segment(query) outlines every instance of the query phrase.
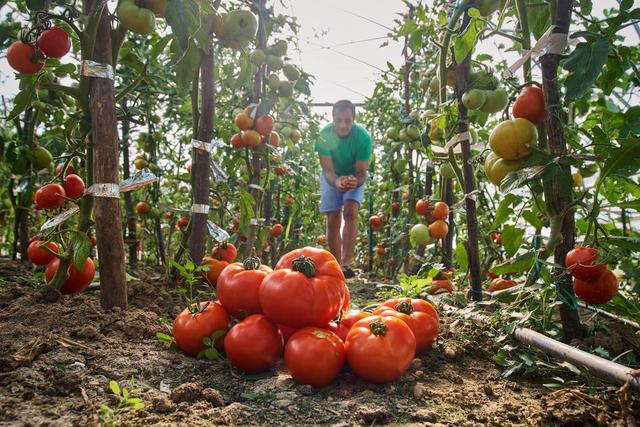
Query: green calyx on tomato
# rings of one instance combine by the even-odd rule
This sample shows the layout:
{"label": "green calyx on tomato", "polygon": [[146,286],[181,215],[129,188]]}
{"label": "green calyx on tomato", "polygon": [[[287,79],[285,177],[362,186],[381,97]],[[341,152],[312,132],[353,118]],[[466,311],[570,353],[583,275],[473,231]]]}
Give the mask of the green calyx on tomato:
{"label": "green calyx on tomato", "polygon": [[187,308],[191,312],[192,316],[193,317],[194,317],[198,314],[206,310],[206,309],[210,303],[211,302],[207,302],[203,304],[200,304],[200,303],[196,301],[191,304],[189,304]]}
{"label": "green calyx on tomato", "polygon": [[128,30],[134,33],[144,35],[150,34],[155,29],[155,15],[152,10],[138,6],[133,0],[121,0],[121,1],[116,10],[116,15],[124,27]]}
{"label": "green calyx on tomato", "polygon": [[414,311],[412,305],[410,301],[403,301],[399,303],[393,308],[398,312],[410,315]]}
{"label": "green calyx on tomato", "polygon": [[254,256],[253,256],[246,258],[243,262],[243,266],[245,270],[256,270],[260,268],[261,263],[260,259]]}
{"label": "green calyx on tomato", "polygon": [[387,331],[387,327],[385,323],[381,321],[377,320],[374,321],[369,324],[369,328],[374,335],[379,336],[383,336],[385,335]]}
{"label": "green calyx on tomato", "polygon": [[303,255],[299,257],[292,260],[292,270],[297,271],[303,273],[307,277],[311,277],[315,276],[316,270],[316,266],[311,258]]}

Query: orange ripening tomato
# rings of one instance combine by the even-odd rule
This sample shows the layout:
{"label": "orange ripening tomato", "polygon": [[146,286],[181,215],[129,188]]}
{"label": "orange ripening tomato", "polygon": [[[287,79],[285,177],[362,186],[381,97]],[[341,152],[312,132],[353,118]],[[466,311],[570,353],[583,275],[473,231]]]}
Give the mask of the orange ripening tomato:
{"label": "orange ripening tomato", "polygon": [[[226,242],[224,243],[218,244],[214,246],[211,253],[211,257],[218,259],[223,260],[230,263],[234,261],[237,256],[237,249],[234,244]],[[235,218],[234,221],[235,224]]]}
{"label": "orange ripening tomato", "polygon": [[204,257],[201,263],[202,265],[207,264],[210,266],[206,273],[206,278],[211,284],[216,285],[219,277],[224,269],[230,264],[226,261],[217,259],[209,257]]}
{"label": "orange ripening tomato", "polygon": [[438,239],[443,238],[448,234],[448,227],[447,223],[443,220],[436,220],[428,226],[429,235],[434,239]]}
{"label": "orange ripening tomato", "polygon": [[449,278],[445,279],[436,279],[432,280],[430,288],[428,292],[430,294],[434,294],[446,292],[452,293],[454,290],[453,284]]}
{"label": "orange ripening tomato", "polygon": [[496,291],[508,289],[516,286],[518,284],[513,280],[506,279],[500,278],[496,278],[491,281],[488,290],[490,292],[494,292]]}
{"label": "orange ripening tomato", "polygon": [[348,333],[345,345],[348,363],[356,374],[367,381],[378,383],[387,383],[395,380],[402,376],[415,356],[416,340],[412,331],[406,323],[396,317],[372,315],[356,322]]}
{"label": "orange ripening tomato", "polygon": [[523,88],[520,94],[515,101],[512,108],[512,113],[513,117],[526,119],[535,124],[543,123],[545,116],[545,105],[544,101],[543,90],[536,86],[528,86]]}
{"label": "orange ripening tomato", "polygon": [[446,220],[449,214],[449,209],[448,205],[444,202],[437,202],[434,206],[433,210],[431,214],[431,215],[434,220]]}
{"label": "orange ripening tomato", "polygon": [[[207,345],[203,343],[203,337],[211,338],[214,332],[219,331],[226,331],[231,321],[227,313],[218,301],[200,302],[200,312],[192,313],[189,307],[185,308],[174,320],[173,325],[173,335],[177,345],[181,350],[190,355],[196,357],[200,351],[207,349]],[[223,336],[217,338],[214,344],[221,351]]]}
{"label": "orange ripening tomato", "polygon": [[243,263],[233,263],[224,268],[217,279],[217,285],[216,289],[220,302],[230,315],[238,319],[242,319],[251,314],[257,314],[262,313],[259,301],[259,288],[267,274],[272,272],[271,268],[261,264],[258,258],[247,258]]}
{"label": "orange ripening tomato", "polygon": [[415,337],[416,343],[416,353],[419,353],[431,347],[435,341],[439,334],[439,317],[435,308],[428,301],[421,299],[400,298],[396,299],[390,299],[374,310],[374,314],[382,316],[391,316],[396,317],[405,322],[411,329]]}

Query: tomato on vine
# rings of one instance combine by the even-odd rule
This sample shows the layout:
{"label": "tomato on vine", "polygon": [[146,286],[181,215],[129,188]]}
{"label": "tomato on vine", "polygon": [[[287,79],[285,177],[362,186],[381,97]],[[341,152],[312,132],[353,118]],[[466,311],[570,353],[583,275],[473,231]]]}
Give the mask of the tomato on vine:
{"label": "tomato on vine", "polygon": [[47,57],[60,58],[66,55],[69,51],[71,47],[71,39],[67,33],[63,28],[56,26],[52,26],[41,33],[37,41],[37,46]]}
{"label": "tomato on vine", "polygon": [[17,72],[25,74],[33,74],[39,71],[44,65],[38,57],[35,45],[22,42],[23,41],[16,41],[11,44],[6,53],[8,63]]}

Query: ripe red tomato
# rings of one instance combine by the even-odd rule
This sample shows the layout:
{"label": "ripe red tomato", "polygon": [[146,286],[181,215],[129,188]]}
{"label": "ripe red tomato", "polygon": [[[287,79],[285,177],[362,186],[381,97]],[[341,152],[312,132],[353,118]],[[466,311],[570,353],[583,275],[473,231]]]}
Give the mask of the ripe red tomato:
{"label": "ripe red tomato", "polygon": [[395,317],[386,317],[374,315],[365,318],[355,323],[349,332],[345,344],[345,348],[349,365],[357,375],[368,381],[376,383],[385,383],[393,381],[403,375],[415,355],[416,341],[412,331],[406,323]]}
{"label": "ripe red tomato", "polygon": [[454,291],[453,283],[448,279],[436,279],[432,280],[430,289],[429,289],[428,293],[433,295],[434,294],[439,293],[448,292],[450,293]]}
{"label": "ripe red tomato", "polygon": [[385,244],[378,244],[376,248],[376,251],[378,255],[382,257],[387,255],[387,251],[384,245]]}
{"label": "ripe red tomato", "polygon": [[188,226],[189,222],[189,218],[183,217],[182,217],[178,219],[177,224],[178,228],[181,230],[183,230]]}
{"label": "ripe red tomato", "polygon": [[[207,337],[211,338],[212,334],[217,331],[226,331],[231,321],[227,313],[218,301],[200,302],[200,307],[209,304],[201,312],[193,314],[187,306],[174,320],[173,325],[173,335],[178,347],[188,354],[195,357],[201,351],[206,349],[207,345],[203,343],[203,338]],[[218,337],[214,344],[216,348],[222,349],[223,341],[223,337]]]}
{"label": "ripe red tomato", "polygon": [[216,285],[219,278],[223,270],[230,264],[226,261],[208,257],[204,257],[201,263],[202,265],[207,264],[210,266],[206,273],[206,278],[211,284]]}
{"label": "ripe red tomato", "polygon": [[71,47],[71,39],[63,28],[54,26],[42,32],[38,38],[37,43],[38,47],[47,57],[60,58],[67,54]]}
{"label": "ripe red tomato", "polygon": [[237,250],[234,244],[226,242],[228,243],[217,244],[217,245],[213,247],[211,255],[214,258],[226,261],[230,263],[234,261],[237,256]]}
{"label": "ripe red tomato", "polygon": [[382,223],[382,219],[381,217],[377,215],[374,215],[369,218],[369,223],[371,227],[374,231],[376,231],[380,229]]}
{"label": "ripe red tomato", "polygon": [[[59,290],[63,294],[73,294],[81,292],[87,288],[94,278],[95,272],[95,265],[91,258],[87,258],[80,271],[73,265],[70,266],[68,272],[68,277],[62,285]],[[53,258],[47,265],[45,272],[45,280],[49,283],[53,279],[61,261],[57,258]]]}
{"label": "ripe red tomato", "polygon": [[422,299],[400,298],[387,300],[373,311],[375,315],[396,317],[405,322],[411,329],[414,335],[416,342],[416,352],[419,353],[431,347],[439,334],[439,317],[435,308],[428,302]]}
{"label": "ripe red tomato", "polygon": [[274,322],[293,327],[316,326],[322,327],[328,323],[337,316],[344,302],[345,294],[345,281],[341,267],[331,253],[325,250],[311,247],[306,247],[286,253],[277,263],[274,272],[267,276],[260,287],[259,294],[260,304],[265,314]]}
{"label": "ripe red tomato", "polygon": [[512,114],[514,118],[524,118],[535,124],[543,123],[545,116],[545,108],[543,90],[536,86],[526,86],[521,92],[514,103],[512,109]]}
{"label": "ripe red tomato", "polygon": [[[46,265],[55,257],[38,246],[44,245],[46,241],[38,240],[33,240],[29,245],[27,249],[27,254],[28,258],[33,264],[41,266]],[[51,250],[56,253],[60,253],[57,244],[53,242],[50,242],[45,245]]]}
{"label": "ripe red tomato", "polygon": [[488,271],[488,276],[490,279],[494,279],[499,278],[499,275],[497,275],[494,273],[490,271]]}
{"label": "ripe red tomato", "polygon": [[138,202],[136,205],[135,209],[138,214],[142,215],[146,215],[150,213],[151,209],[149,205],[145,202]]}
{"label": "ripe red tomato", "polygon": [[217,279],[217,291],[220,302],[230,315],[239,319],[242,319],[249,315],[263,313],[259,301],[259,288],[267,274],[272,272],[271,268],[260,264],[259,258],[249,258],[243,263],[233,263],[224,268]]}
{"label": "ripe red tomato", "polygon": [[283,225],[278,223],[273,225],[270,231],[270,235],[273,237],[277,237],[281,235],[283,233],[284,229]]}
{"label": "ripe red tomato", "polygon": [[224,348],[227,356],[234,366],[245,373],[257,373],[266,371],[273,367],[281,355],[283,347],[283,338],[280,334],[275,324],[262,314],[252,314],[231,328],[224,339]]}
{"label": "ripe red tomato", "polygon": [[392,202],[391,207],[392,212],[397,212],[399,211],[401,207],[399,202]]}
{"label": "ripe red tomato", "polygon": [[565,260],[565,264],[569,272],[573,277],[583,281],[597,281],[607,270],[607,264],[596,264],[598,256],[598,249],[590,247],[576,246],[575,248],[568,252]]}
{"label": "ripe red tomato", "polygon": [[286,204],[288,205],[292,205],[294,202],[295,201],[293,197],[292,196],[288,196],[286,200]]}
{"label": "ripe red tomato", "polygon": [[91,242],[93,247],[96,247],[97,245],[97,239],[95,235],[91,236]]}
{"label": "ripe red tomato", "polygon": [[430,211],[429,207],[430,205],[430,201],[425,199],[423,199],[416,202],[416,204],[415,209],[417,214],[423,216],[425,216],[430,215]]}
{"label": "ripe red tomato", "polygon": [[502,244],[502,242],[501,233],[495,232],[497,231],[492,231],[489,236],[492,241],[498,246]]}
{"label": "ripe red tomato", "polygon": [[40,70],[43,66],[42,62],[38,61],[36,54],[36,49],[34,45],[25,43],[21,41],[16,41],[7,49],[7,60],[10,66],[17,72],[27,74],[33,74]]}
{"label": "ripe red tomato", "polygon": [[588,304],[604,304],[613,298],[616,294],[618,290],[618,281],[613,272],[606,270],[599,278],[594,281],[584,281],[574,277],[573,288],[576,296]]}
{"label": "ripe red tomato", "polygon": [[299,328],[295,328],[284,325],[277,325],[278,329],[280,333],[283,338],[284,343],[286,344],[289,339],[298,329]]}
{"label": "ripe red tomato", "polygon": [[52,183],[45,185],[36,191],[35,196],[35,201],[37,205],[44,209],[52,209],[57,208],[63,205],[65,201],[66,194],[64,189],[61,185]]}
{"label": "ripe red tomato", "polygon": [[231,137],[231,143],[232,147],[237,149],[241,148],[245,146],[244,142],[242,141],[241,134],[239,133],[235,134]]}
{"label": "ripe red tomato", "polygon": [[516,286],[518,284],[513,280],[512,280],[501,278],[497,278],[493,279],[490,283],[488,290],[489,292],[493,292],[502,290],[509,289]]}
{"label": "ripe red tomato", "polygon": [[345,313],[340,321],[335,327],[335,332],[338,337],[344,341],[345,341],[348,334],[353,325],[358,321],[372,315],[372,313],[365,312],[360,310],[350,310]]}
{"label": "ripe red tomato", "polygon": [[256,119],[254,125],[256,130],[260,135],[265,136],[270,136],[274,126],[274,119],[269,115],[261,116]]}
{"label": "ripe red tomato", "polygon": [[314,327],[305,327],[294,333],[285,346],[284,357],[285,366],[295,381],[300,384],[308,384],[314,387],[323,387],[335,379],[343,367],[346,357],[344,345],[341,339],[334,333],[325,329]]}
{"label": "ripe red tomato", "polygon": [[69,174],[64,178],[63,185],[64,189],[66,193],[66,197],[73,199],[79,198],[83,195],[85,190],[85,186],[84,182],[81,177],[75,174]]}

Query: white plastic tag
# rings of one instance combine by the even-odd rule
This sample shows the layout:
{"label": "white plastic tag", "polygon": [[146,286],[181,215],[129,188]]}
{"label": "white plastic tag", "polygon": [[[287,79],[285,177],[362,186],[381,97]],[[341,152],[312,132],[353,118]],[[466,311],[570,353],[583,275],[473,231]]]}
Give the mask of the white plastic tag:
{"label": "white plastic tag", "polygon": [[220,243],[227,241],[231,237],[226,231],[219,227],[214,223],[210,220],[207,220],[207,226],[208,230],[213,239]]}
{"label": "white plastic tag", "polygon": [[80,211],[79,206],[73,206],[73,207],[48,220],[41,226],[40,231],[43,231],[56,226],[62,223]]}
{"label": "white plastic tag", "polygon": [[82,76],[99,78],[103,78],[113,80],[113,69],[111,64],[102,64],[94,61],[88,60],[82,60],[80,68],[80,73]]}
{"label": "white plastic tag", "polygon": [[219,164],[212,159],[210,159],[210,163],[213,174],[213,179],[217,182],[227,182],[229,178],[227,174],[222,168]]}
{"label": "white plastic tag", "polygon": [[503,76],[506,78],[510,78],[515,76],[515,72],[520,69],[529,58],[535,59],[545,54],[555,54],[559,55],[563,53],[567,43],[567,33],[551,33],[557,26],[550,26],[548,30],[544,33],[532,48],[511,65],[508,69],[503,72]]}
{"label": "white plastic tag", "polygon": [[191,210],[191,212],[201,214],[208,214],[210,207],[209,205],[203,204],[193,204]]}
{"label": "white plastic tag", "polygon": [[121,192],[125,192],[132,191],[143,186],[150,184],[159,180],[160,179],[147,168],[144,168],[136,173],[135,175],[125,180],[120,183],[119,188]]}
{"label": "white plastic tag", "polygon": [[118,184],[112,183],[98,183],[92,185],[86,189],[84,194],[92,195],[94,197],[115,198],[119,198],[120,188]]}
{"label": "white plastic tag", "polygon": [[192,147],[201,151],[205,151],[211,153],[213,146],[211,143],[208,143],[194,139],[192,139],[191,144],[192,142]]}

